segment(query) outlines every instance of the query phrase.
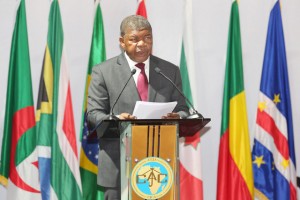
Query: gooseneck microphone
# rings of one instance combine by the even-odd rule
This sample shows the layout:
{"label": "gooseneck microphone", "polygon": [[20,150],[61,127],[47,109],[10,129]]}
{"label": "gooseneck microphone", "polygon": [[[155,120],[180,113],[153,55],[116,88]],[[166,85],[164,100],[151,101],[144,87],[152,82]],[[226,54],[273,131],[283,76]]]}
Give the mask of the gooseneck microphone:
{"label": "gooseneck microphone", "polygon": [[136,69],[132,69],[131,74],[126,83],[119,94],[112,107],[111,106],[110,116],[109,114],[109,119],[119,120],[117,119],[120,119],[116,116],[115,116],[113,111],[115,106],[124,90],[132,77],[136,72]]}
{"label": "gooseneck microphone", "polygon": [[196,118],[203,119],[203,116],[199,113],[198,112],[194,107],[193,105],[189,100],[181,91],[172,80],[163,73],[162,73],[160,68],[157,67],[153,70],[157,71],[155,72],[161,75],[169,81],[176,89],[185,99],[191,107],[193,111],[193,113],[186,118],[189,119],[194,119]]}
{"label": "gooseneck microphone", "polygon": [[[131,72],[131,74],[126,83],[119,94],[119,95],[115,101],[112,107],[109,115],[109,119],[112,120],[119,120],[119,118],[118,117],[114,115],[113,110],[120,97],[127,85],[129,81],[136,72],[136,69],[133,69]],[[91,130],[89,130],[89,135],[92,135],[98,128],[102,123],[103,122],[102,120]]]}

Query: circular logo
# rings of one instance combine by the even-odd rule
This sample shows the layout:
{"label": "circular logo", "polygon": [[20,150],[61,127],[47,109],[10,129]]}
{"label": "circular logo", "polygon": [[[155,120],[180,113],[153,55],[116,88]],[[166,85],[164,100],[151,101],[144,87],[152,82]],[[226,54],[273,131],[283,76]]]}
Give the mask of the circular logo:
{"label": "circular logo", "polygon": [[131,178],[131,184],[132,188],[138,196],[144,199],[157,199],[163,197],[170,189],[173,183],[173,172],[171,166],[164,160],[158,157],[147,157],[136,164],[132,171]]}

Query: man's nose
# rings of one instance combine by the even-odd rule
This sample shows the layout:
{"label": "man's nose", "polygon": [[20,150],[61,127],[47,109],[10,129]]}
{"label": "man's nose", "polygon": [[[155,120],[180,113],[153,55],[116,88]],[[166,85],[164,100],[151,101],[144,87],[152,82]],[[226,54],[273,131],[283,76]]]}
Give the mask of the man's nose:
{"label": "man's nose", "polygon": [[142,39],[138,41],[137,46],[143,46],[145,43],[143,39]]}

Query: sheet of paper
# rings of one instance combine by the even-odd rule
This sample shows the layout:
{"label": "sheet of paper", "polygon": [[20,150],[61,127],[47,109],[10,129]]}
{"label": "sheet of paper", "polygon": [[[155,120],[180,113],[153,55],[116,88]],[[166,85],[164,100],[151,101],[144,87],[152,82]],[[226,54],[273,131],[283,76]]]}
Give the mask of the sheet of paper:
{"label": "sheet of paper", "polygon": [[161,119],[162,116],[168,113],[171,113],[174,109],[177,104],[177,102],[151,102],[137,101],[133,112],[133,115],[137,117],[137,119]]}

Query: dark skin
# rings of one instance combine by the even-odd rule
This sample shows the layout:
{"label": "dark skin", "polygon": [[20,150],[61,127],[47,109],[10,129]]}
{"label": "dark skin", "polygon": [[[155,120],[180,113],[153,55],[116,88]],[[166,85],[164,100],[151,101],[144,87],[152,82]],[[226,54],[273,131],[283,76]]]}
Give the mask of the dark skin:
{"label": "dark skin", "polygon": [[[152,33],[151,30],[144,29],[140,30],[135,30],[127,29],[124,36],[120,36],[119,40],[121,48],[126,52],[130,59],[134,61],[139,63],[144,62],[147,60],[150,55],[152,51],[153,41]],[[180,117],[178,113],[169,113],[167,114],[162,116],[162,119],[179,119]],[[121,113],[119,116],[120,119],[136,119],[136,117],[128,113]]]}

